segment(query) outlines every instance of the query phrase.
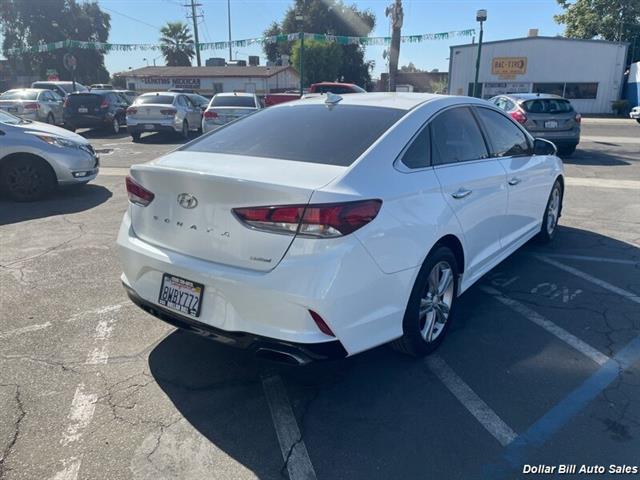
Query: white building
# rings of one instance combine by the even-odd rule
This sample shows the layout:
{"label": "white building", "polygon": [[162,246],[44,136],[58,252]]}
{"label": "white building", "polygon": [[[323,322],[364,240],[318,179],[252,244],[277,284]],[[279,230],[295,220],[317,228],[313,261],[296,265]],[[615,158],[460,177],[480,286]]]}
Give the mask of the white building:
{"label": "white building", "polygon": [[259,94],[263,94],[293,89],[299,89],[300,78],[296,70],[289,66],[234,66],[212,67],[163,67],[145,67],[116,74],[126,79],[127,89],[134,90],[140,93],[167,90],[171,88],[186,88],[195,90],[202,94],[211,95],[221,92],[249,92]]}
{"label": "white building", "polygon": [[[612,113],[611,103],[621,98],[624,87],[623,80],[628,44],[598,40],[583,40],[558,37],[541,37],[535,36],[483,43],[479,73],[479,96],[486,98],[505,93],[551,93],[569,98],[576,110],[582,113]],[[473,95],[473,88],[478,44],[450,46],[449,93],[455,95]]]}

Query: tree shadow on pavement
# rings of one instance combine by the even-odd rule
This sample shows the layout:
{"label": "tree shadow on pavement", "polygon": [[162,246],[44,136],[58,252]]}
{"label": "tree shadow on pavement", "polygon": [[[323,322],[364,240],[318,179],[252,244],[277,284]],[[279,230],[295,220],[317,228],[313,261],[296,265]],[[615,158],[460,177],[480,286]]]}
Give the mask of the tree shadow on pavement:
{"label": "tree shadow on pavement", "polygon": [[6,225],[41,218],[85,211],[104,203],[112,197],[112,192],[103,186],[92,184],[69,187],[59,188],[47,198],[34,202],[16,202],[4,197],[0,197],[0,225]]}

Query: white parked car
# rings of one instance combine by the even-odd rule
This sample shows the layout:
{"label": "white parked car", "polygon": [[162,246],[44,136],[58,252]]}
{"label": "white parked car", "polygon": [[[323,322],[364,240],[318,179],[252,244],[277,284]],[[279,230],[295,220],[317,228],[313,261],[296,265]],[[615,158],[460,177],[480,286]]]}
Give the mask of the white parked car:
{"label": "white parked car", "polygon": [[635,119],[639,124],[640,122],[640,106],[635,106],[637,107],[632,108],[630,112],[630,118]]}
{"label": "white parked car", "polygon": [[261,102],[255,94],[251,93],[218,93],[211,100],[203,115],[202,124],[202,131],[207,132],[215,129],[230,122],[247,115],[253,113],[262,108]]}
{"label": "white parked car", "polygon": [[158,318],[231,345],[249,348],[263,356],[303,365],[312,360],[348,356],[391,341],[402,351],[419,357],[438,347],[452,321],[458,295],[535,235],[546,241],[553,238],[561,211],[564,185],[563,166],[551,141],[533,139],[521,126],[488,102],[475,98],[408,93],[368,93],[339,96],[330,94],[274,106],[218,130],[147,164],[134,165],[126,181],[130,203],[118,235],[124,285],[132,301]]}
{"label": "white parked car", "polygon": [[191,131],[199,131],[201,127],[202,109],[194,104],[187,94],[172,92],[156,92],[142,94],[136,98],[134,102],[126,111],[127,129],[134,142],[139,141],[142,133],[147,132],[162,132],[180,134],[184,139],[188,139]]}

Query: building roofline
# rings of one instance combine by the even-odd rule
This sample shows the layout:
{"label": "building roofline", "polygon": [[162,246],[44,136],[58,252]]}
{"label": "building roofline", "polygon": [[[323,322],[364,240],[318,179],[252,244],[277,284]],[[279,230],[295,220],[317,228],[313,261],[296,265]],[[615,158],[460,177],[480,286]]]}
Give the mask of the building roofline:
{"label": "building roofline", "polygon": [[[502,43],[507,43],[519,41],[549,40],[581,42],[590,42],[605,43],[615,45],[623,45],[628,47],[631,43],[627,42],[621,42],[598,39],[584,39],[570,38],[558,36],[534,36],[530,37],[522,37],[483,42],[483,45],[497,44]],[[450,46],[450,50],[456,48],[477,46],[477,43],[469,43],[467,44],[461,44]]]}
{"label": "building roofline", "polygon": [[[123,77],[139,78],[163,76],[172,77],[179,77],[208,76],[213,78],[218,77],[243,77],[270,78],[284,71],[292,71],[298,73],[291,65],[285,66],[273,66],[269,67],[265,66],[233,66],[215,67],[203,66],[179,67],[161,66],[153,67],[149,66],[136,69],[113,73],[114,76]],[[150,73],[143,72],[148,69],[171,69],[177,68],[194,69],[187,73],[169,74],[165,74],[161,71],[150,71]],[[256,75],[242,74],[244,73],[241,69],[246,69],[247,72],[256,68],[265,69],[263,72]],[[221,73],[212,74],[212,73],[207,74],[210,69],[219,69]],[[223,69],[229,69],[226,73]],[[267,75],[267,69],[271,70]],[[233,74],[230,70],[233,69]]]}

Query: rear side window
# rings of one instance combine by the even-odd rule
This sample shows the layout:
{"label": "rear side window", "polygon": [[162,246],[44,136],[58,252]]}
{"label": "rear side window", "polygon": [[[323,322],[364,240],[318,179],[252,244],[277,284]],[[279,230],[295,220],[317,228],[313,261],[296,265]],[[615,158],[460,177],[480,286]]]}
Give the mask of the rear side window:
{"label": "rear side window", "polygon": [[173,104],[174,98],[176,98],[172,95],[145,95],[137,97],[135,104],[141,104]]}
{"label": "rear side window", "polygon": [[424,128],[414,139],[403,155],[401,160],[404,165],[411,169],[416,169],[428,167],[430,164],[430,133],[429,128]]}
{"label": "rear side window", "polygon": [[243,96],[218,96],[218,95],[213,98],[211,106],[216,107],[248,107],[255,108],[256,104],[253,97]]}
{"label": "rear side window", "polygon": [[528,154],[530,150],[529,142],[525,134],[510,120],[503,115],[499,113],[486,108],[477,108],[477,112],[489,138],[489,142],[492,148],[491,156],[502,157]]}
{"label": "rear side window", "polygon": [[574,111],[569,101],[562,99],[536,99],[534,100],[530,100],[523,102],[522,107],[527,113],[542,113],[546,114],[561,113],[568,113]]}
{"label": "rear side window", "polygon": [[188,145],[182,150],[274,158],[296,161],[342,166],[349,166],[387,130],[405,114],[405,110],[389,108],[348,105],[338,105],[332,108],[322,105],[286,105],[261,110],[254,114],[220,128]]}
{"label": "rear side window", "polygon": [[448,110],[438,115],[431,123],[431,134],[433,161],[434,165],[453,163],[486,158],[488,154],[485,143],[478,125],[469,108],[465,107],[460,107]]}

